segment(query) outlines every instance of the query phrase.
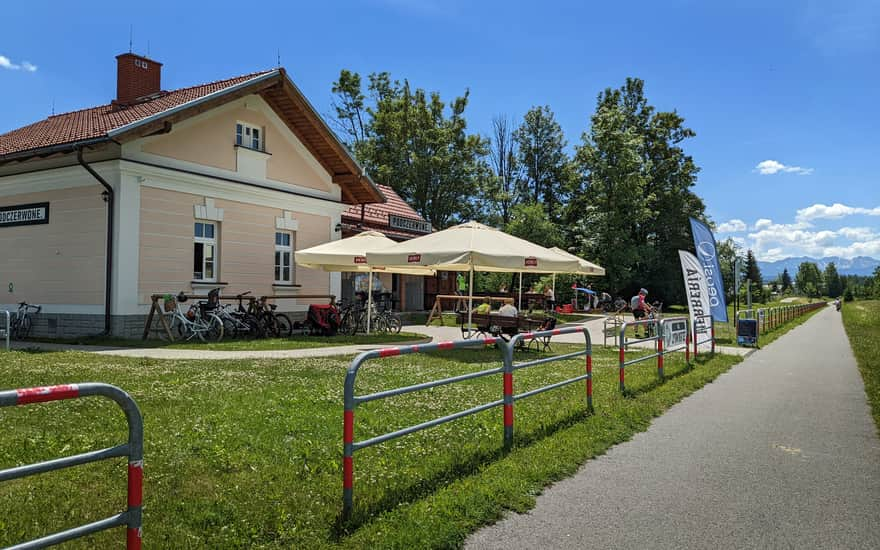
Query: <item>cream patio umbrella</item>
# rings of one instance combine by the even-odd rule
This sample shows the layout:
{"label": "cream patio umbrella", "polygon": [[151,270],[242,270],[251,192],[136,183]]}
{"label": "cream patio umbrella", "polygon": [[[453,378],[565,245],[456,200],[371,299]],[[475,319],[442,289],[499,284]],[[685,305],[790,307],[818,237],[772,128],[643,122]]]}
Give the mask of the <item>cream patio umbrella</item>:
{"label": "cream patio umbrella", "polygon": [[[369,273],[368,286],[368,312],[372,311],[372,295],[373,273],[377,271],[392,273],[416,275],[434,275],[433,270],[420,266],[403,266],[391,268],[368,263],[367,253],[385,249],[393,246],[397,243],[378,231],[365,231],[354,236],[325,243],[295,252],[295,261],[300,266],[313,269],[320,269],[330,272],[358,272]],[[367,314],[367,333],[370,333],[371,315]]]}
{"label": "cream patio umbrella", "polygon": [[546,248],[479,223],[472,221],[400,243],[385,249],[367,253],[367,259],[370,264],[385,266],[389,268],[424,267],[439,271],[469,271],[468,324],[470,325],[473,302],[473,271],[508,272],[561,273],[577,272],[581,267],[578,259],[565,257]]}
{"label": "cream patio umbrella", "polygon": [[[572,258],[578,260],[581,269],[574,273],[586,275],[603,276],[605,275],[605,269],[597,265],[558,247],[551,247],[550,250],[565,257]],[[555,299],[555,273],[553,276],[553,293]]]}

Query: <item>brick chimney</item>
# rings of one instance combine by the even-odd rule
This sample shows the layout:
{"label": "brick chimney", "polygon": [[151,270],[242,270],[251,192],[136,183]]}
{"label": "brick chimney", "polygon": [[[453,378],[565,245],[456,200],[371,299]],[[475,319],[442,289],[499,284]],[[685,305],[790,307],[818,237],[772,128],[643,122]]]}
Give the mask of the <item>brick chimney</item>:
{"label": "brick chimney", "polygon": [[162,64],[142,56],[131,53],[125,53],[117,56],[117,96],[114,102],[121,105],[131,105],[139,102],[138,99],[161,92],[161,68]]}

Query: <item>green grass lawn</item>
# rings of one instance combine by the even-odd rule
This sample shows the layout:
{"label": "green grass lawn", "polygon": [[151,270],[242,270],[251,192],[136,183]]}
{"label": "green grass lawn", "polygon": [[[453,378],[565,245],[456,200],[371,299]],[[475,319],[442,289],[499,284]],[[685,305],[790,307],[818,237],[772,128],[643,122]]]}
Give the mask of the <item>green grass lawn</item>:
{"label": "green grass lawn", "polygon": [[843,305],[842,312],[844,325],[865,384],[866,391],[871,407],[875,423],[880,431],[880,301],[868,301],[848,302]]}
{"label": "green grass lawn", "polygon": [[[145,484],[144,539],[146,548],[192,548],[457,547],[474,529],[498,519],[507,510],[529,510],[543,486],[573,474],[581,463],[647,428],[652,419],[738,362],[738,357],[704,355],[689,369],[680,354],[666,358],[666,382],[658,383],[654,360],[628,368],[626,397],[617,392],[617,352],[596,350],[594,365],[594,415],[586,412],[582,382],[516,402],[516,444],[510,453],[503,453],[501,409],[494,409],[355,453],[355,512],[351,523],[341,524],[342,384],[349,357],[290,360],[216,361],[170,361],[100,356],[75,352],[53,353],[0,353],[0,389],[86,381],[110,382],[130,392],[142,409],[145,421]],[[123,460],[113,460],[0,484],[0,547],[122,511],[125,502]],[[97,397],[73,401],[0,409],[0,468],[91,450],[125,441],[124,417],[112,402]],[[500,375],[360,405],[355,414],[357,441],[501,397]],[[358,378],[357,393],[361,394],[497,366],[498,350],[488,349],[405,356],[367,363]],[[515,390],[520,392],[582,373],[583,358],[516,371]],[[122,528],[69,544],[75,548],[121,548]],[[557,344],[556,353],[576,349]]]}
{"label": "green grass lawn", "polygon": [[238,351],[243,350],[272,350],[299,349],[353,345],[400,343],[426,340],[426,336],[414,333],[403,332],[396,334],[370,334],[323,336],[295,335],[288,338],[269,338],[249,340],[224,340],[220,342],[202,342],[198,340],[168,342],[152,339],[147,340],[103,337],[89,337],[58,339],[30,339],[35,342],[43,342],[78,345],[149,348],[164,347],[175,349],[200,349]]}
{"label": "green grass lawn", "polygon": [[[591,317],[585,314],[564,314],[560,313],[555,315],[559,323],[580,322],[589,320]],[[436,318],[431,321],[430,326],[458,326],[457,315],[454,313],[443,313],[443,317],[442,322]],[[545,316],[543,312],[535,311],[531,316],[532,318],[541,319]]]}

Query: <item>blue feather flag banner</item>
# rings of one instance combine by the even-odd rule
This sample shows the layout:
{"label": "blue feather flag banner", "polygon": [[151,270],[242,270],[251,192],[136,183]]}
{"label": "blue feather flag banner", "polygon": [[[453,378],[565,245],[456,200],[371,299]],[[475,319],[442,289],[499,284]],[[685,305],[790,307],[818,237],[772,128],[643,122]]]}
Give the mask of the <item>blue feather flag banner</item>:
{"label": "blue feather flag banner", "polygon": [[727,323],[728,319],[724,288],[717,251],[716,243],[712,232],[705,224],[691,217],[690,222],[696,251],[696,255],[703,270],[708,286],[710,308],[714,321]]}

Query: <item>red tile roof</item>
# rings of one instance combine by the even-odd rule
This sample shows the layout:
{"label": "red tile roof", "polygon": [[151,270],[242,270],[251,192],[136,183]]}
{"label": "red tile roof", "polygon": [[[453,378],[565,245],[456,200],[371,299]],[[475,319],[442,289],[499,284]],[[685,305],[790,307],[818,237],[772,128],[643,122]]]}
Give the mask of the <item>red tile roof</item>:
{"label": "red tile roof", "polygon": [[97,138],[106,137],[108,133],[114,130],[216,92],[247,81],[272,71],[263,71],[237,77],[163,93],[157,98],[124,108],[110,104],[53,116],[27,126],[0,135],[0,155],[14,153]]}
{"label": "red tile roof", "polygon": [[[386,198],[386,203],[364,204],[364,223],[376,227],[383,227],[382,231],[386,232],[388,225],[388,215],[392,214],[403,217],[420,220],[425,220],[388,185],[376,184]],[[361,216],[361,205],[354,205],[343,212],[341,216],[350,222],[359,223]],[[410,236],[415,235],[398,231],[394,233]]]}

